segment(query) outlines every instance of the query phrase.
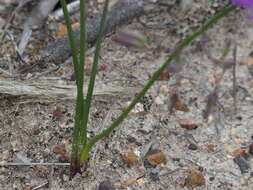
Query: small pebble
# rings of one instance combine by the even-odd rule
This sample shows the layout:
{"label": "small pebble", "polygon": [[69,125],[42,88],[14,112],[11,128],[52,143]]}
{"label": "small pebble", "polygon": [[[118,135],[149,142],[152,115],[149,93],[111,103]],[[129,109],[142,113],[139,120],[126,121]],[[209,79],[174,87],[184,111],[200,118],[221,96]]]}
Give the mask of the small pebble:
{"label": "small pebble", "polygon": [[169,93],[169,89],[166,85],[162,85],[159,90],[159,93],[165,94]]}
{"label": "small pebble", "polygon": [[99,190],[115,190],[115,189],[111,183],[110,181],[104,181],[100,183],[98,189]]}
{"label": "small pebble", "polygon": [[160,180],[159,175],[159,173],[157,172],[151,172],[150,175],[149,175],[151,180],[154,181],[159,181]]}
{"label": "small pebble", "polygon": [[129,135],[127,138],[128,142],[131,143],[135,143],[137,141],[136,138],[133,137]]}
{"label": "small pebble", "polygon": [[192,143],[190,145],[189,143],[188,149],[193,150],[197,150],[198,149],[197,145],[196,145]]}
{"label": "small pebble", "polygon": [[147,168],[155,168],[157,166],[155,165],[151,165],[147,159],[146,158],[143,162],[144,167]]}
{"label": "small pebble", "polygon": [[63,175],[63,181],[69,181],[69,176],[64,174]]}
{"label": "small pebble", "polygon": [[155,98],[155,103],[158,105],[163,105],[164,103],[164,101],[160,98],[162,97],[158,96]]}
{"label": "small pebble", "polygon": [[239,167],[242,174],[247,173],[250,171],[250,167],[249,164],[246,159],[241,156],[236,156],[233,160]]}

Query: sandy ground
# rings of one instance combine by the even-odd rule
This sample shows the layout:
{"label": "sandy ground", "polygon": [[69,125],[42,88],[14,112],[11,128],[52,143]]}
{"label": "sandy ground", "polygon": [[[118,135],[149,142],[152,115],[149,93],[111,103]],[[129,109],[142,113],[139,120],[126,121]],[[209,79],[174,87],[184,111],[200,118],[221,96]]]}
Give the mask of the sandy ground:
{"label": "sandy ground", "polygon": [[[170,79],[156,82],[142,101],[135,110],[109,137],[104,139],[95,146],[92,151],[87,171],[76,175],[73,180],[69,180],[69,166],[8,166],[0,167],[0,189],[35,189],[41,185],[41,189],[66,190],[64,189],[87,190],[98,189],[99,184],[103,181],[108,181],[117,189],[141,190],[184,189],[192,189],[189,176],[197,173],[205,179],[203,185],[194,188],[200,190],[248,190],[253,189],[253,183],[252,172],[243,173],[234,161],[239,152],[245,150],[247,164],[252,167],[252,155],[248,154],[249,146],[252,142],[252,108],[253,104],[252,93],[252,78],[246,65],[240,64],[245,61],[253,46],[253,29],[252,21],[245,20],[246,10],[231,14],[223,19],[203,36],[182,52],[180,62],[183,66],[182,71],[173,75]],[[50,102],[36,101],[25,98],[1,95],[0,102],[0,156],[1,162],[13,162],[17,163],[28,162],[56,163],[67,162],[71,149],[71,137],[74,123],[73,118],[74,102],[70,101]],[[179,6],[167,11],[161,11],[141,18],[150,24],[168,22],[175,23],[163,29],[149,29],[135,21],[127,27],[142,31],[149,39],[149,49],[142,51],[127,48],[113,42],[109,36],[104,40],[100,63],[106,65],[105,70],[100,71],[97,78],[98,84],[131,87],[139,87],[143,86],[152,73],[162,64],[168,54],[182,37],[199,26],[211,15],[216,8],[210,8],[209,4],[204,1],[198,1],[187,13],[181,14]],[[237,96],[237,114],[234,113],[233,84],[232,69],[226,70],[218,91],[218,103],[211,113],[209,119],[203,118],[203,112],[206,108],[206,99],[209,94],[214,91],[215,83],[214,75],[221,72],[221,68],[215,66],[212,60],[206,56],[210,54],[217,59],[221,57],[222,49],[229,39],[237,44],[237,81],[238,85]],[[113,121],[132,97],[126,98],[102,97],[94,102],[89,125],[89,135],[94,135]],[[143,153],[160,150],[166,157],[166,162],[153,167],[147,164]],[[8,49],[8,41],[0,48],[2,53],[0,67],[5,67],[15,61],[13,51]],[[43,81],[56,76],[63,76],[67,79],[71,77],[73,70],[71,65],[64,65],[57,71],[36,80]],[[134,152],[139,160],[137,165],[129,166],[122,160],[122,155],[128,152]],[[185,104],[189,111],[171,110],[173,103],[172,94],[177,94],[181,103]],[[191,130],[184,129],[180,125],[181,120],[190,120],[196,124],[198,128]],[[69,80],[55,80],[54,83],[65,84],[75,84]],[[233,58],[232,49],[225,60]],[[45,65],[40,69],[45,69],[51,65]],[[34,42],[39,33],[35,32]],[[54,111],[60,109],[59,115]],[[63,151],[56,151],[57,147]],[[38,68],[35,72],[39,73]]]}

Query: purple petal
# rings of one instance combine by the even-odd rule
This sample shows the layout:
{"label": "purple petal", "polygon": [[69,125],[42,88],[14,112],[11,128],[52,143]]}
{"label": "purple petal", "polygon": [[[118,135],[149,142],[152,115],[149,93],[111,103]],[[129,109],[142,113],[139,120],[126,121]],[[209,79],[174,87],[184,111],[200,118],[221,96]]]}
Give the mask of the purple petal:
{"label": "purple petal", "polygon": [[252,8],[253,6],[253,0],[232,0],[232,3],[235,5],[246,8]]}

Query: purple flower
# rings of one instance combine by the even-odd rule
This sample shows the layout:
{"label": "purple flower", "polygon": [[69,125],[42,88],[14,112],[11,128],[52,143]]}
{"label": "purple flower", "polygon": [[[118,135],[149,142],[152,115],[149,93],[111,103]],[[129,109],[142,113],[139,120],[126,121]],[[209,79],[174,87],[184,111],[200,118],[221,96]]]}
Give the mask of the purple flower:
{"label": "purple flower", "polygon": [[239,7],[241,7],[246,8],[250,10],[249,18],[252,19],[253,19],[253,0],[231,0],[233,4]]}
{"label": "purple flower", "polygon": [[146,47],[147,43],[147,39],[146,38],[143,34],[138,31],[126,28],[119,30],[117,34],[116,35],[112,37],[112,41],[113,40],[119,43],[128,47],[142,48]]}

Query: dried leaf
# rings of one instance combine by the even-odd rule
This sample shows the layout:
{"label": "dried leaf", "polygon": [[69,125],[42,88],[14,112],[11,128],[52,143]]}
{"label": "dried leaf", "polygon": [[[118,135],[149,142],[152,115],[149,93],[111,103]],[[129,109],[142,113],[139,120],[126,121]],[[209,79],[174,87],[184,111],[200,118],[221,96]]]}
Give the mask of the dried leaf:
{"label": "dried leaf", "polygon": [[137,181],[137,179],[135,178],[130,178],[125,181],[121,183],[125,186],[130,186],[136,183]]}
{"label": "dried leaf", "polygon": [[2,79],[6,78],[6,75],[2,74],[0,74],[0,79]]}
{"label": "dried leaf", "polygon": [[200,173],[198,173],[194,172],[194,173],[189,174],[186,179],[186,185],[189,187],[195,188],[199,186],[205,185],[205,180],[204,176]]}
{"label": "dried leaf", "polygon": [[198,128],[198,125],[194,122],[196,121],[190,120],[188,120],[184,119],[186,120],[181,120],[179,123],[181,127],[187,129],[188,130],[192,130]]}
{"label": "dried leaf", "polygon": [[170,78],[170,74],[171,76],[170,71],[168,68],[166,69],[162,72],[157,80],[162,81],[168,81]]}
{"label": "dried leaf", "polygon": [[[67,35],[67,29],[66,25],[65,25],[61,23],[59,23],[58,26],[58,30],[56,34],[56,39],[62,38],[63,36]],[[73,30],[77,29],[79,27],[80,23],[76,22],[77,23],[73,23],[72,26]]]}
{"label": "dried leaf", "polygon": [[47,171],[48,169],[46,166],[42,165],[36,165],[36,168],[41,171]]}
{"label": "dried leaf", "polygon": [[237,156],[241,156],[245,157],[246,155],[246,151],[243,149],[237,149],[233,151],[233,155]]}
{"label": "dried leaf", "polygon": [[175,109],[179,111],[188,112],[189,112],[189,109],[187,105],[182,102],[181,101],[179,98],[180,97],[176,94],[173,94],[170,99],[171,103],[170,107],[169,110],[170,108],[170,113],[174,112],[173,111],[173,109]]}
{"label": "dried leaf", "polygon": [[56,34],[56,39],[62,38],[63,36],[67,34],[67,29],[65,25],[61,23],[59,23],[58,26],[58,30]]}
{"label": "dried leaf", "polygon": [[62,107],[58,105],[56,105],[55,107],[54,105],[53,111],[52,115],[53,113],[53,117],[58,118],[62,116],[63,112],[64,111]]}
{"label": "dried leaf", "polygon": [[131,166],[139,164],[138,163],[138,159],[134,152],[129,152],[127,153],[123,155],[122,154],[122,159],[124,163]]}
{"label": "dried leaf", "polygon": [[177,103],[176,101],[175,108],[176,110],[185,112],[189,112],[189,109],[187,105],[182,102],[178,101]]}
{"label": "dried leaf", "polygon": [[152,154],[147,156],[147,159],[150,164],[154,166],[162,163],[166,163],[167,159],[166,161],[166,157],[164,153],[162,152],[157,152],[159,153]]}
{"label": "dried leaf", "polygon": [[53,148],[53,152],[56,154],[64,155],[68,152],[67,151],[65,146],[61,146],[57,145]]}

